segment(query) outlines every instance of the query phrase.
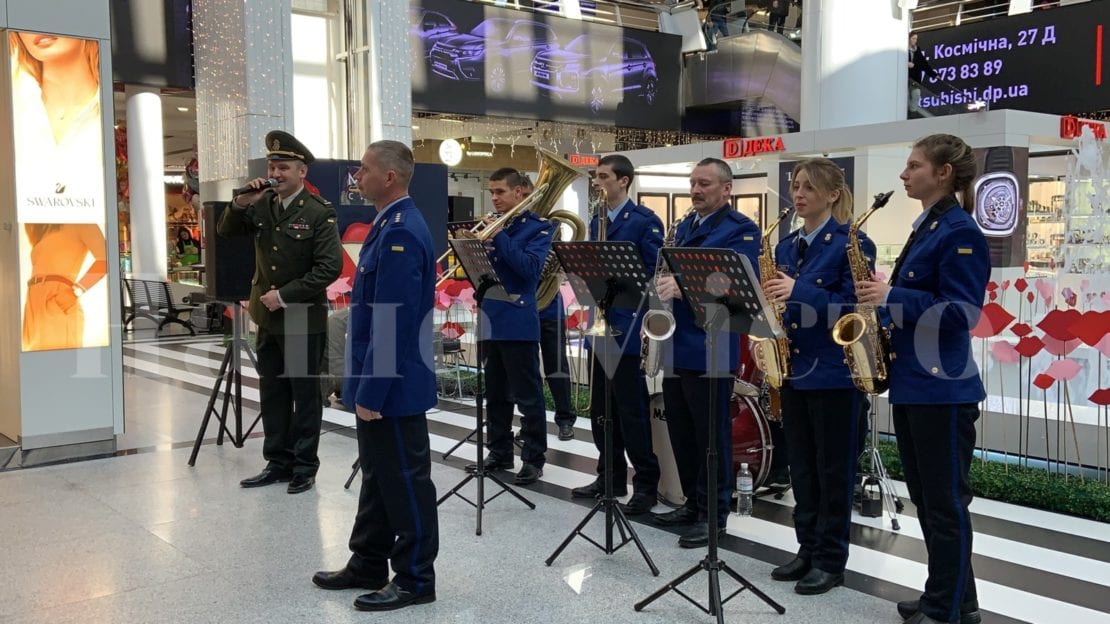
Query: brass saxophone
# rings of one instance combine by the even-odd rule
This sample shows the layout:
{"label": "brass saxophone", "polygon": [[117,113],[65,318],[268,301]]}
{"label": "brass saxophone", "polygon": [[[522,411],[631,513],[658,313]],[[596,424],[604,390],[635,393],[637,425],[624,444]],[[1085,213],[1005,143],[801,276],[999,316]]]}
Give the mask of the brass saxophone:
{"label": "brass saxophone", "polygon": [[[857,304],[856,310],[839,318],[832,328],[832,340],[844,348],[845,358],[855,386],[867,394],[880,394],[889,388],[888,374],[890,361],[889,331],[881,327],[877,317],[876,306],[871,304]],[[887,203],[893,191],[876,195],[874,202],[868,211],[852,223],[849,230],[847,249],[848,260],[854,283],[869,280],[871,275],[870,263],[859,245],[858,230],[873,213]]]}
{"label": "brass saxophone", "polygon": [[[765,338],[751,337],[753,357],[756,365],[763,373],[765,382],[770,388],[771,409],[768,418],[776,421],[781,419],[777,392],[790,372],[789,363],[790,344],[787,335],[774,338]],[[774,247],[770,237],[791,212],[785,209],[776,221],[763,232],[761,239],[761,249],[759,259],[759,268],[761,287],[776,276],[777,269],[774,259]],[[785,303],[770,303],[770,313],[782,324]]]}
{"label": "brass saxophone", "polygon": [[[654,377],[659,373],[662,365],[662,343],[671,337],[675,330],[676,322],[668,304],[660,302],[654,295],[654,287],[652,287],[652,298],[660,307],[648,309],[644,314],[642,325],[641,365],[646,377]],[[667,228],[662,247],[674,247],[678,226],[694,209],[691,207],[682,218],[676,220]],[[661,251],[657,259],[653,280],[668,274]]]}

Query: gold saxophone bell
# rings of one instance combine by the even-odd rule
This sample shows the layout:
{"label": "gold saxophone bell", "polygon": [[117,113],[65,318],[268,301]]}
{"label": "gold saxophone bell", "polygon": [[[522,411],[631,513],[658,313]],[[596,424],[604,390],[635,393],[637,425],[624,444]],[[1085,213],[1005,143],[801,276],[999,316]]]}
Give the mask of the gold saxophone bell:
{"label": "gold saxophone bell", "polygon": [[854,344],[863,337],[867,329],[867,323],[863,315],[854,312],[846,314],[837,320],[832,330],[832,339],[838,345],[843,347]]}

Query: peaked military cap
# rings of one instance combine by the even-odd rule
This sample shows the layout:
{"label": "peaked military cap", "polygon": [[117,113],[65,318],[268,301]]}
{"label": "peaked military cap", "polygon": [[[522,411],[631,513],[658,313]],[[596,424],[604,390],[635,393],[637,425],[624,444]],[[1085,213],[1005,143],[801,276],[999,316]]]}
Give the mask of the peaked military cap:
{"label": "peaked military cap", "polygon": [[299,160],[307,164],[312,163],[315,159],[311,152],[299,141],[289,133],[277,129],[268,133],[265,138],[268,160]]}

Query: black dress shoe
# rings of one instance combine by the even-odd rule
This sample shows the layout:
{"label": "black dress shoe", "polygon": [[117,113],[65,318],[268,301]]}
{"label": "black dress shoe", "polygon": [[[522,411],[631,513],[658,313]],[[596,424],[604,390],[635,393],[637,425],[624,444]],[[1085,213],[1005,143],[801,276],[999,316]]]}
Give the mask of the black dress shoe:
{"label": "black dress shoe", "polygon": [[656,524],[663,526],[682,526],[694,524],[697,520],[697,512],[684,506],[668,512],[659,514],[652,515],[652,521]]}
{"label": "black dress shoe", "polygon": [[774,580],[783,581],[797,581],[801,579],[811,570],[811,562],[796,556],[794,559],[786,564],[773,569],[771,575]]}
{"label": "black dress shoe", "polygon": [[436,599],[434,591],[418,594],[411,592],[399,587],[393,583],[389,583],[378,591],[357,597],[354,602],[355,608],[361,611],[385,611],[398,609],[411,605],[424,604],[434,602]]}
{"label": "black dress shoe", "polygon": [[794,589],[796,593],[804,595],[810,595],[823,594],[835,587],[843,584],[844,578],[843,574],[831,574],[816,568],[811,568],[809,572],[795,585]]}
{"label": "black dress shoe", "polygon": [[558,432],[558,439],[561,441],[566,441],[574,439],[574,429],[572,425],[566,424],[568,425],[560,425]]}
{"label": "black dress shoe", "polygon": [[[604,482],[599,478],[587,485],[571,489],[572,498],[599,498],[604,495]],[[627,487],[622,481],[621,484],[614,483],[613,490],[613,496],[618,497],[627,495]]]}
{"label": "black dress shoe", "polygon": [[621,505],[622,510],[626,516],[632,516],[641,515],[649,512],[654,506],[657,500],[657,496],[640,493],[634,493],[627,503]]}
{"label": "black dress shoe", "polygon": [[388,585],[388,579],[373,579],[356,575],[349,568],[345,567],[336,571],[320,571],[314,574],[312,580],[315,585],[324,589],[333,590],[339,590],[355,588],[367,589],[376,591]]}
{"label": "black dress shoe", "polygon": [[302,475],[294,475],[287,487],[287,492],[290,494],[300,493],[308,490],[312,488],[315,481],[314,476]]}
{"label": "black dress shoe", "polygon": [[[678,545],[683,548],[697,548],[707,546],[709,541],[709,530],[707,522],[697,522],[679,538]],[[718,538],[723,537],[726,533],[725,528],[718,528]]]}
{"label": "black dress shoe", "polygon": [[287,482],[291,480],[291,475],[267,468],[258,474],[240,481],[241,488],[250,488],[259,487],[281,482]]}
{"label": "black dress shoe", "polygon": [[944,624],[944,623],[929,617],[921,612],[917,612],[915,615],[905,620],[903,624]]}
{"label": "black dress shoe", "polygon": [[[505,471],[512,470],[514,466],[513,459],[503,460],[491,456],[487,456],[482,463],[486,471]],[[476,469],[476,464],[470,464],[465,468],[470,472],[474,472]]]}
{"label": "black dress shoe", "polygon": [[[977,603],[972,602],[967,604],[961,605],[960,612],[960,624],[980,624],[982,620]],[[899,614],[902,618],[907,620],[915,616],[919,610],[919,600],[913,600],[911,601],[901,601],[897,603],[897,609]]]}
{"label": "black dress shoe", "polygon": [[518,485],[527,485],[536,482],[543,475],[542,468],[524,462],[521,469],[517,474],[514,483]]}

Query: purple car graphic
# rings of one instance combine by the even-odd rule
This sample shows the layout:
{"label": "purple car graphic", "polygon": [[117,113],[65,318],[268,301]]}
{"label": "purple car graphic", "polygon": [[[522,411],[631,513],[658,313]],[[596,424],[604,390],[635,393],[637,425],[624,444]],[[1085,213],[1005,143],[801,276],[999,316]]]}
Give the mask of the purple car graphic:
{"label": "purple car graphic", "polygon": [[432,46],[438,41],[458,34],[458,30],[455,24],[445,15],[436,11],[420,10],[412,13],[410,17],[410,35],[419,39],[421,45],[422,53],[425,57],[429,56]]}
{"label": "purple car graphic", "polygon": [[502,92],[517,72],[527,75],[531,61],[537,54],[556,49],[557,39],[554,31],[548,25],[528,20],[514,20],[503,18],[491,18],[483,21],[468,33],[460,34],[442,39],[433,45],[428,58],[433,72],[446,78],[463,81],[479,81],[488,78],[487,85],[494,92]]}
{"label": "purple car graphic", "polygon": [[634,92],[649,106],[654,104],[658,93],[658,78],[655,64],[647,48],[637,40],[625,37],[612,43],[585,35],[574,38],[563,50],[553,50],[537,54],[532,64],[532,83],[538,87],[561,94],[578,94],[588,97],[589,108],[596,115],[609,104],[619,101],[621,92]]}

